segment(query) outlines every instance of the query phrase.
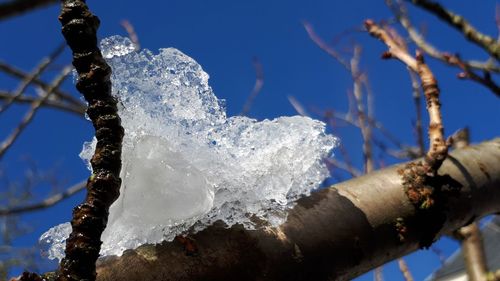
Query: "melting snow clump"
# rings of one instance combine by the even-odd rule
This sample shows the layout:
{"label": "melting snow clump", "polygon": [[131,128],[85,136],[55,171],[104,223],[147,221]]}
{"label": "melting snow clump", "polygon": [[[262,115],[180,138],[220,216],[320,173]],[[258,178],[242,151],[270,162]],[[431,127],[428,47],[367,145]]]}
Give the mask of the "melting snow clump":
{"label": "melting snow clump", "polygon": [[[123,147],[123,161],[121,195],[111,207],[108,225],[102,236],[101,255],[120,255],[126,249],[132,249],[146,243],[158,243],[165,240],[170,240],[189,229],[200,230],[218,220],[222,220],[229,226],[239,223],[249,229],[256,228],[255,217],[271,226],[278,226],[286,220],[286,210],[293,206],[295,200],[317,188],[329,174],[323,161],[337,144],[339,139],[325,133],[325,123],[306,117],[282,117],[272,120],[257,121],[246,117],[226,117],[224,101],[217,98],[208,84],[209,77],[196,61],[174,48],[160,49],[157,55],[148,50],[134,51],[133,45],[128,39],[116,36],[101,41],[102,52],[113,70],[113,94],[119,99],[119,112],[125,132]],[[47,246],[49,259],[61,259],[64,255],[65,240],[71,231],[70,223],[66,223],[55,227],[41,236],[40,241]],[[94,151],[95,140],[85,144],[80,156],[88,163]]]}

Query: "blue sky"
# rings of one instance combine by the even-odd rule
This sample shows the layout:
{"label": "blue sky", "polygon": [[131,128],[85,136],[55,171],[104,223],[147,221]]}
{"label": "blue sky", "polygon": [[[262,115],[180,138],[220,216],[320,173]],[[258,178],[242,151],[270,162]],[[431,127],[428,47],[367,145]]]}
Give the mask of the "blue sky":
{"label": "blue sky", "polygon": [[[363,49],[361,68],[368,73],[374,94],[376,118],[405,143],[415,144],[411,123],[415,115],[407,71],[400,62],[380,60],[380,54],[386,49],[381,43],[359,30],[364,20],[370,18],[377,20],[390,18],[391,14],[382,0],[336,1],[319,0],[315,1],[263,1],[194,0],[140,1],[91,1],[87,3],[101,20],[100,38],[116,34],[127,35],[119,23],[125,18],[132,23],[143,47],[153,50],[164,47],[175,47],[197,60],[210,76],[210,83],[218,97],[226,99],[228,115],[238,115],[254,85],[255,73],[251,59],[256,56],[262,64],[264,72],[264,87],[254,102],[249,115],[258,119],[297,114],[286,97],[293,96],[310,112],[348,111],[347,93],[352,89],[351,75],[310,40],[301,23],[305,20],[311,23],[319,35],[327,42],[331,42],[346,30],[351,30],[334,46],[349,56],[348,51],[354,43],[359,43]],[[91,139],[93,132],[89,123],[80,117],[43,108],[34,121],[0,162],[0,166],[11,180],[21,180],[31,162],[41,171],[53,171],[62,188],[88,177],[88,172],[78,156],[83,142]],[[500,131],[499,103],[497,98],[479,85],[456,79],[457,70],[427,59],[441,86],[445,130],[448,135],[465,126],[470,126],[473,143],[496,137]],[[56,5],[24,15],[0,22],[0,32],[4,41],[0,45],[0,59],[28,72],[63,40],[57,18],[59,7]],[[442,49],[460,53],[463,58],[488,59],[487,55],[478,48],[465,42],[457,32],[419,10],[412,8],[410,13],[416,26],[425,26],[429,40]],[[51,226],[70,220],[71,208],[83,199],[83,193],[50,209],[23,216],[23,220],[33,228],[30,234],[19,237],[14,243],[19,246],[33,245],[39,235]],[[495,23],[495,0],[459,1],[446,0],[441,2],[466,17],[482,31],[496,37],[498,33]],[[431,251],[422,251],[407,258],[407,262],[417,281],[421,280],[439,266],[439,259]],[[341,127],[329,130],[339,136],[358,168],[362,162],[360,132],[355,128]],[[2,139],[17,124],[27,108],[23,106],[15,106],[0,116],[0,132]],[[70,54],[67,50],[44,77],[50,80],[55,72],[70,61]],[[384,268],[385,280],[403,280],[396,265],[392,263]],[[17,81],[0,72],[0,89],[11,90],[17,86]],[[437,245],[448,256],[458,245],[449,239],[442,239]],[[37,186],[34,194],[40,199],[47,194],[48,184]],[[78,96],[69,79],[63,88]],[[373,280],[370,272],[358,280]],[[394,163],[394,159],[386,158],[385,163]]]}

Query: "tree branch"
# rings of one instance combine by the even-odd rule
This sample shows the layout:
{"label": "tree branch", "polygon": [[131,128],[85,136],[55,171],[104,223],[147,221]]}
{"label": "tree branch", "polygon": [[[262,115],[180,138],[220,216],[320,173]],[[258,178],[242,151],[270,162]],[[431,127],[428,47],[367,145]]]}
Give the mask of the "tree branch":
{"label": "tree branch", "polygon": [[105,61],[97,45],[96,33],[100,22],[98,18],[90,12],[84,0],[63,0],[61,13],[59,19],[62,25],[62,32],[73,53],[73,63],[78,73],[77,88],[83,95],[88,104],[87,113],[95,128],[97,141],[95,153],[91,160],[93,173],[87,182],[87,195],[84,202],[73,209],[72,232],[66,242],[65,258],[61,261],[57,278],[58,281],[75,280],[96,280],[95,263],[98,258],[101,244],[100,237],[107,224],[110,205],[118,198],[121,181],[120,177],[122,140],[124,132],[118,112],[116,99],[111,95],[111,68]]}
{"label": "tree branch", "polygon": [[406,263],[403,258],[399,258],[398,260],[398,264],[401,272],[403,275],[405,281],[412,281],[414,280],[410,271]]}
{"label": "tree branch", "polygon": [[72,186],[63,192],[55,194],[56,195],[51,196],[40,202],[35,203],[30,205],[22,206],[15,207],[7,209],[0,209],[0,216],[15,215],[23,213],[42,209],[50,207],[75,194],[84,189],[86,185],[86,181],[83,181]]}
{"label": "tree branch", "polygon": [[56,77],[50,88],[44,93],[42,97],[33,101],[29,110],[25,115],[19,124],[7,138],[0,145],[0,160],[3,156],[13,144],[17,139],[26,127],[33,119],[36,113],[41,106],[48,100],[50,96],[63,82],[71,71],[72,68],[68,66],[69,67],[64,68],[60,75]]}
{"label": "tree branch", "polygon": [[252,58],[252,63],[254,67],[256,75],[256,79],[252,90],[246,101],[240,114],[242,116],[246,116],[249,112],[253,104],[253,102],[257,96],[258,96],[261,91],[264,84],[264,76],[263,67],[261,63],[257,57]]}
{"label": "tree branch", "polygon": [[[472,222],[472,223],[463,227],[454,232],[454,236],[460,240],[467,272],[468,280],[473,281],[486,281],[488,271],[482,236],[477,222]],[[452,136],[453,140],[453,147],[458,149],[468,147],[470,136],[468,128],[463,129],[458,131]]]}
{"label": "tree branch", "polygon": [[[6,63],[0,61],[0,70],[1,70],[11,75],[20,79],[26,79],[30,75]],[[64,92],[57,88],[54,92],[55,95],[60,98],[72,104],[80,106],[82,102],[76,98],[75,98],[69,94]],[[42,81],[37,78],[35,78],[30,82],[40,87],[45,91],[50,88],[50,85]]]}
{"label": "tree branch", "polygon": [[383,54],[383,58],[395,58],[399,60],[412,70],[419,75],[426,102],[427,108],[429,115],[429,133],[430,147],[424,159],[430,170],[429,172],[434,173],[439,167],[447,155],[448,145],[444,136],[444,130],[443,128],[439,97],[440,91],[436,80],[431,70],[424,61],[422,53],[417,51],[415,59],[392,37],[386,31],[371,20],[365,20],[365,26],[370,35],[377,38],[387,45],[387,47],[390,49]]}
{"label": "tree branch", "polygon": [[5,2],[0,4],[0,20],[19,15],[30,11],[35,9],[44,7],[48,5],[53,4],[57,2],[56,0],[10,0],[12,1]]}
{"label": "tree branch", "polygon": [[358,123],[361,133],[363,141],[362,147],[364,160],[364,172],[369,173],[375,169],[373,158],[372,145],[372,133],[371,126],[369,125],[367,120],[362,97],[362,74],[359,69],[359,63],[361,51],[361,46],[354,46],[354,54],[350,61],[350,68],[349,68],[353,82],[353,94],[355,98],[356,104],[356,111],[358,118]]}
{"label": "tree branch", "polygon": [[6,100],[0,107],[0,113],[6,111],[10,106],[18,97],[22,96],[29,85],[42,74],[45,69],[64,51],[65,44],[61,44],[61,45],[57,47],[55,51],[50,55],[42,60],[40,63],[31,74],[23,78],[19,86],[9,99]]}
{"label": "tree branch", "polygon": [[[425,40],[424,36],[415,28],[411,22],[406,8],[400,0],[385,0],[386,4],[392,11],[401,25],[407,32],[410,38],[416,45],[420,49],[430,56],[451,65],[455,65],[447,59],[446,54],[448,53],[439,50],[429,42]],[[500,67],[494,64],[494,62],[489,60],[485,62],[478,61],[474,61],[470,60],[471,61],[462,61],[467,67],[488,72],[500,72]]]}
{"label": "tree branch", "polygon": [[455,237],[458,237],[461,242],[461,246],[463,251],[468,279],[470,281],[482,281],[486,280],[487,275],[488,271],[485,253],[484,252],[484,247],[480,230],[477,221],[470,224],[461,228],[455,232]]}
{"label": "tree branch", "polygon": [[391,167],[335,185],[298,200],[297,205],[289,212],[287,222],[279,227],[247,231],[238,225],[228,229],[221,225],[215,225],[188,237],[197,245],[197,255],[187,255],[183,245],[177,241],[169,242],[154,246],[143,246],[136,250],[126,251],[123,256],[106,258],[100,261],[98,267],[98,279],[103,281],[120,280],[174,280],[178,281],[197,280],[319,280],[348,280],[380,265],[414,251],[443,235],[485,215],[500,211],[500,139],[500,138],[450,153],[439,170],[439,181],[434,182],[435,186],[447,187],[454,196],[444,196],[436,204],[441,206],[430,213],[411,204],[406,194],[398,171],[404,164]]}
{"label": "tree branch", "polygon": [[[42,106],[50,107],[53,108],[73,113],[81,117],[85,114],[86,106],[82,103],[79,105],[74,105],[64,102],[57,100],[53,100],[50,99],[43,101]],[[14,99],[14,102],[26,104],[27,103],[31,104],[36,101],[41,99],[40,97],[36,97],[32,96],[22,95]],[[7,100],[11,98],[12,94],[8,92],[0,90],[0,100]]]}
{"label": "tree branch", "polygon": [[480,32],[466,20],[462,16],[448,10],[438,3],[433,1],[427,0],[407,0],[412,2],[415,5],[433,14],[457,30],[462,33],[465,38],[479,46],[489,53],[492,56],[498,60],[500,60],[500,44],[493,38]]}

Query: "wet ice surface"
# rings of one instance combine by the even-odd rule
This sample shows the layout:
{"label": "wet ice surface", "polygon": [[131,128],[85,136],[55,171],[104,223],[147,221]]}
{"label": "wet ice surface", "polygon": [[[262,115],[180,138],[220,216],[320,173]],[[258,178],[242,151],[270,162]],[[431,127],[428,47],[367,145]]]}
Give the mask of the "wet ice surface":
{"label": "wet ice surface", "polygon": [[[120,100],[119,111],[125,131],[123,147],[123,161],[121,195],[111,207],[108,225],[102,236],[101,255],[120,255],[126,249],[131,249],[146,243],[156,243],[173,238],[189,229],[200,230],[218,220],[222,220],[229,226],[239,223],[250,229],[256,227],[253,222],[257,217],[271,226],[278,226],[286,220],[286,211],[300,195],[307,195],[321,184],[329,174],[323,161],[339,141],[334,137],[324,133],[324,123],[307,117],[281,117],[276,119],[259,121],[245,117],[226,117],[224,102],[217,99],[208,83],[208,74],[191,58],[174,48],[160,49],[157,55],[148,50],[134,51],[133,44],[127,39],[115,35],[100,42],[103,53],[113,70],[113,93]],[[52,259],[64,257],[64,241],[71,231],[70,223],[65,223],[51,229],[39,239],[48,248],[47,255]],[[80,156],[88,163],[95,146],[95,140],[85,144]]]}

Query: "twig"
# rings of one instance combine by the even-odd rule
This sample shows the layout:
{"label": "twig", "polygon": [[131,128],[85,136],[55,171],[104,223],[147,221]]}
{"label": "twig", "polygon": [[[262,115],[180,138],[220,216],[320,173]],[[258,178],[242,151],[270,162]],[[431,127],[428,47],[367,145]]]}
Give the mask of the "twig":
{"label": "twig", "polygon": [[57,281],[73,280],[96,280],[96,261],[99,255],[101,244],[100,237],[105,228],[107,223],[110,205],[118,198],[121,181],[120,177],[122,141],[124,132],[118,112],[116,99],[111,95],[111,68],[105,61],[97,45],[97,38],[96,33],[99,26],[99,19],[91,13],[84,1],[80,0],[63,0],[61,13],[59,17],[62,27],[62,32],[73,53],[73,63],[78,73],[77,88],[83,95],[88,104],[87,113],[95,128],[97,141],[95,153],[91,160],[92,169],[93,173],[87,181],[87,194],[84,202],[77,206],[73,211],[72,232],[66,242],[65,256],[59,266]]}
{"label": "twig", "polygon": [[[342,144],[339,147],[339,149],[345,161],[345,162],[332,158],[326,158],[327,163],[335,167],[345,171],[349,173],[353,177],[360,177],[363,173],[354,167],[351,162],[348,154]],[[300,102],[299,102],[292,96],[287,96],[290,102],[294,108],[300,115],[305,116],[309,116]],[[332,128],[336,127],[335,126],[332,121],[332,117],[326,116],[326,118],[329,122]],[[355,124],[355,122],[351,120],[351,124]]]}
{"label": "twig", "polygon": [[495,58],[500,61],[500,44],[493,38],[487,35],[480,32],[466,20],[462,16],[448,10],[438,3],[433,1],[427,0],[407,0],[412,2],[415,5],[433,14],[454,28],[461,32],[464,37],[482,48]]}
{"label": "twig", "polygon": [[446,261],[446,259],[445,255],[444,255],[442,250],[436,247],[435,244],[430,247],[430,248],[433,253],[437,256],[442,266],[443,265],[444,265]]}
{"label": "twig", "polygon": [[[396,147],[401,150],[406,150],[410,148],[410,147],[404,144],[395,136],[380,122],[375,119],[371,118],[366,118],[367,123],[373,128],[377,129],[380,133]],[[330,111],[328,116],[325,118],[332,118],[337,119],[355,127],[360,128],[359,122],[355,120],[348,114],[336,111]],[[377,139],[373,137],[372,140],[374,141]]]}
{"label": "twig", "polygon": [[40,202],[24,206],[20,206],[7,209],[0,209],[0,216],[15,215],[23,213],[42,209],[50,207],[75,194],[84,189],[86,185],[86,180],[76,184],[70,187],[66,190],[64,192],[53,195]]}
{"label": "twig", "polygon": [[382,272],[383,267],[381,266],[377,267],[374,271],[374,281],[382,281],[384,280]]}
{"label": "twig", "polygon": [[405,281],[412,281],[414,280],[408,267],[406,263],[403,258],[399,258],[398,261],[398,263],[400,270],[402,273]]}
{"label": "twig", "polygon": [[47,101],[49,97],[54,91],[55,89],[59,87],[66,78],[73,68],[69,66],[64,68],[61,74],[57,77],[55,79],[51,87],[43,95],[43,96],[33,102],[30,109],[19,124],[14,130],[0,146],[0,157],[1,159],[8,149],[9,149],[25,128],[33,119],[37,111],[43,103]]}
{"label": "twig", "polygon": [[410,69],[408,69],[411,81],[412,89],[412,94],[416,111],[415,130],[416,140],[417,146],[419,150],[417,157],[421,157],[425,154],[424,135],[422,121],[421,97],[421,93],[419,85],[418,80],[414,71]]}
{"label": "twig", "polygon": [[[56,100],[51,100],[50,98],[42,103],[43,107],[44,106],[50,107],[61,110],[77,114],[79,116],[83,116],[87,107],[82,103],[79,106],[70,104]],[[23,95],[18,97],[14,101],[18,103],[28,103],[30,104],[42,98],[36,97]],[[0,90],[0,100],[6,100],[12,97],[12,94],[8,92]]]}
{"label": "twig", "polygon": [[125,19],[120,22],[120,24],[126,31],[131,41],[134,45],[135,52],[136,51],[140,50],[140,43],[137,35],[133,26],[129,21]]}
{"label": "twig", "polygon": [[436,79],[430,69],[424,62],[422,53],[417,51],[416,57],[414,58],[401,48],[387,33],[384,29],[380,27],[371,20],[365,20],[365,26],[369,33],[383,42],[390,48],[384,53],[383,58],[396,58],[405,64],[419,75],[425,98],[430,121],[429,128],[430,147],[425,156],[425,161],[429,168],[431,173],[436,173],[438,169],[446,157],[448,150],[448,145],[444,137],[444,131],[440,109],[439,94],[439,90]]}
{"label": "twig", "polygon": [[484,76],[482,77],[478,75],[473,71],[456,55],[444,55],[452,64],[455,64],[463,70],[463,72],[458,74],[458,78],[463,79],[469,79],[474,81],[486,87],[498,97],[500,97],[500,87],[493,81],[489,72],[484,72]]}
{"label": "twig", "polygon": [[372,148],[371,143],[372,139],[372,135],[371,126],[368,126],[367,124],[363,102],[362,93],[362,89],[361,78],[362,74],[359,70],[359,61],[361,52],[361,48],[358,46],[354,46],[354,54],[350,62],[351,75],[354,83],[353,88],[353,93],[355,98],[358,120],[358,125],[359,125],[363,140],[363,147],[362,145],[364,160],[364,170],[366,174],[374,170],[374,166]]}
{"label": "twig", "polygon": [[[5,63],[0,61],[0,70],[1,70],[13,76],[21,79],[25,79],[29,75],[28,74],[16,68]],[[62,91],[62,90],[58,89],[54,91],[54,94],[58,97],[65,100],[66,101],[75,105],[81,105],[82,103],[79,99],[75,98],[69,94]],[[50,85],[38,79],[33,79],[32,83],[38,86],[39,86],[45,91],[50,88]]]}
{"label": "twig", "polygon": [[293,96],[289,96],[287,97],[290,103],[297,113],[301,115],[302,116],[309,116],[309,115],[305,109],[299,101]]}
{"label": "twig", "polygon": [[375,120],[374,115],[375,112],[374,107],[374,97],[372,89],[369,82],[368,76],[364,73],[363,72],[361,82],[365,91],[366,95],[367,113],[367,119],[370,120]]}
{"label": "twig", "polygon": [[311,40],[320,48],[324,51],[331,56],[347,69],[349,70],[350,68],[350,64],[345,60],[340,55],[317,35],[314,30],[311,24],[306,21],[303,21],[303,25]]}
{"label": "twig", "polygon": [[9,17],[15,16],[26,12],[52,4],[58,2],[55,0],[10,0],[12,1],[1,3],[0,6],[0,20],[5,19]]}
{"label": "twig", "polygon": [[488,271],[482,236],[477,222],[474,222],[457,230],[455,237],[459,238],[460,240],[467,272],[468,280],[473,281],[479,281],[486,280],[486,278]]}
{"label": "twig", "polygon": [[[441,51],[439,50],[429,42],[425,40],[424,36],[415,28],[411,22],[407,11],[401,0],[395,0],[395,2],[392,0],[386,0],[386,5],[390,8],[401,25],[407,31],[410,38],[420,49],[430,56],[434,58],[442,61],[448,64],[453,65],[450,61],[447,60],[445,56],[446,52]],[[491,72],[500,72],[500,66],[496,65],[491,61],[482,62],[476,61],[464,61],[464,64],[471,68]]]}
{"label": "twig", "polygon": [[454,149],[460,149],[469,146],[470,140],[470,132],[468,128],[468,126],[457,131],[450,137],[452,140],[452,144]]}
{"label": "twig", "polygon": [[349,173],[352,177],[358,177],[362,175],[363,173],[352,165],[345,162],[343,162],[334,158],[326,158],[326,161],[333,166],[340,169],[345,171]]}
{"label": "twig", "polygon": [[255,84],[251,93],[248,97],[240,114],[242,116],[244,116],[248,114],[253,104],[254,99],[256,98],[261,91],[262,88],[264,83],[264,78],[263,67],[261,63],[258,59],[257,57],[254,57],[252,61],[255,70],[256,76]]}
{"label": "twig", "polygon": [[62,53],[65,47],[65,44],[60,44],[52,54],[42,60],[32,73],[22,79],[20,86],[15,90],[10,99],[7,99],[0,107],[0,113],[1,113],[7,110],[16,98],[20,97],[31,83],[40,76],[47,67]]}

